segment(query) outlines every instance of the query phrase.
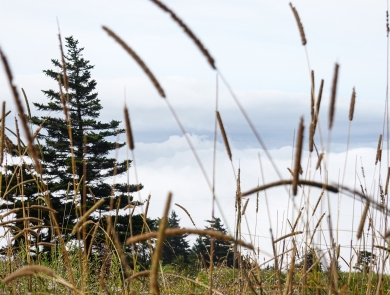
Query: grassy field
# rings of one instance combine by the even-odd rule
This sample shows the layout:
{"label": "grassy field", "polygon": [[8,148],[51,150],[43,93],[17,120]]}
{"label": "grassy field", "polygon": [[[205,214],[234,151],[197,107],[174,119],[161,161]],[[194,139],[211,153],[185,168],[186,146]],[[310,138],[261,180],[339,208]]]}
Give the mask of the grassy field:
{"label": "grassy field", "polygon": [[[293,164],[289,169],[291,176],[288,180],[281,177],[275,182],[262,184],[249,191],[241,191],[240,178],[237,173],[235,229],[233,237],[217,231],[188,228],[184,229],[167,229],[167,219],[172,208],[171,195],[168,195],[158,231],[150,232],[144,218],[145,226],[142,235],[132,235],[125,243],[132,245],[148,241],[152,253],[150,268],[145,270],[136,261],[136,257],[130,257],[125,253],[109,221],[104,231],[105,243],[101,253],[88,255],[81,245],[86,244],[85,226],[88,216],[96,212],[102,203],[98,202],[79,219],[74,234],[78,234],[82,243],[72,246],[63,237],[57,222],[54,208],[50,208],[50,200],[44,198],[40,209],[50,213],[51,229],[55,233],[57,243],[51,250],[55,259],[50,259],[43,255],[31,256],[28,243],[20,245],[17,252],[10,246],[6,247],[0,263],[0,292],[7,294],[325,294],[387,294],[390,287],[388,258],[390,250],[387,223],[389,213],[387,204],[389,175],[381,175],[375,180],[379,188],[373,196],[365,188],[345,186],[343,180],[338,186],[327,184],[328,157],[336,105],[339,64],[335,64],[328,121],[320,126],[319,117],[323,86],[323,80],[317,90],[314,85],[314,70],[308,69],[312,79],[311,91],[310,120],[300,120],[295,138]],[[259,246],[248,243],[253,239],[240,235],[245,225],[242,219],[247,207],[246,196],[255,196],[274,187],[283,187],[291,199],[302,193],[302,210],[297,209],[295,204],[289,210],[295,210],[295,220],[283,220],[288,228],[286,235],[279,236],[270,228],[272,258],[268,261],[259,261]],[[226,267],[223,260],[204,268],[201,258],[195,263],[187,266],[178,264],[161,265],[161,250],[166,236],[192,234],[211,237],[210,253],[213,253],[213,239],[233,242],[237,260],[236,267]],[[342,252],[335,236],[340,234],[332,224],[330,213],[325,213],[321,208],[322,203],[329,193],[348,195],[364,205],[358,227],[352,230],[362,247],[351,246]],[[24,144],[18,131],[5,124],[7,114],[3,103],[1,134],[2,156],[8,153],[7,147],[13,144],[19,147],[17,157],[27,157],[39,176],[43,173],[36,147],[39,146],[29,124],[28,116],[20,116],[20,125],[26,135]],[[268,159],[273,165],[274,161],[239,99],[215,64],[213,57],[180,17],[158,0],[151,0],[159,7],[170,15],[173,22],[180,26],[201,52],[210,66],[230,93]],[[208,177],[202,162],[163,88],[150,70],[137,54],[114,32],[106,27],[101,28],[123,48],[141,67],[167,105],[192,150],[194,156],[210,187],[210,191],[214,194],[214,184]],[[23,101],[14,83],[5,54],[0,52],[19,114],[26,114],[27,100]],[[220,132],[230,161],[232,157],[229,141],[224,128],[223,119],[216,108],[215,133]],[[15,208],[1,212],[0,223],[6,233],[4,239],[12,238],[7,232],[16,221],[12,218]],[[305,49],[307,40],[297,9],[291,4],[292,13],[296,20],[302,44]],[[310,165],[303,160],[305,133],[309,140],[309,160],[313,174],[302,174],[302,169]],[[131,123],[125,106],[124,111],[128,148],[134,150]],[[384,142],[390,139],[380,135],[375,164],[381,165]],[[351,98],[349,114],[349,128],[353,121],[356,95],[355,89],[351,89]],[[17,189],[2,182],[0,186],[3,198]],[[23,232],[26,237],[39,235],[39,229],[31,227]],[[327,129],[328,139],[321,139],[322,144],[314,140],[322,134],[320,127]],[[16,164],[14,170],[30,169],[30,164]],[[321,250],[314,242],[316,234],[323,238]],[[311,187],[321,192],[314,200],[310,198]],[[27,184],[19,179],[17,187],[22,193]],[[36,182],[45,192],[45,183],[37,176]],[[385,112],[384,126],[388,123],[387,102]],[[314,176],[316,171],[321,171],[321,182]],[[62,99],[65,117],[67,106],[66,99]],[[6,136],[6,130],[14,132],[11,139]],[[28,226],[30,217],[26,215],[22,219]],[[217,202],[209,209],[213,216]],[[326,224],[330,230],[323,231],[322,224]],[[191,210],[184,209],[191,219]],[[366,236],[372,239],[369,243],[364,240]],[[310,57],[305,50],[308,63]],[[349,142],[349,134],[347,139],[347,153]],[[74,196],[82,193],[76,190]],[[136,262],[129,265],[129,259]],[[81,181],[74,186],[81,186]]]}

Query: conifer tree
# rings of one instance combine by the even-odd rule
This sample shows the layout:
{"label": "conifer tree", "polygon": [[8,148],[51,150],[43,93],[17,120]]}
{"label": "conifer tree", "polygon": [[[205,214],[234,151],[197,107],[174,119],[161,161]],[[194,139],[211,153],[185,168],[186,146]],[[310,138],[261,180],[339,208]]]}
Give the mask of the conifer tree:
{"label": "conifer tree", "polygon": [[[233,248],[233,244],[228,241],[214,240],[214,246],[213,259],[214,265],[219,265],[226,262],[226,266],[230,267],[233,266],[234,257]],[[210,263],[210,249],[211,241],[210,237],[206,236],[204,237],[198,237],[195,242],[192,248],[192,252],[197,255],[201,255],[201,259],[206,263],[206,267],[209,267]],[[227,231],[222,223],[220,218],[216,217],[213,222],[213,220],[205,220],[210,225],[205,227],[205,229],[212,229],[227,234]]]}
{"label": "conifer tree", "polygon": [[[42,91],[48,100],[47,103],[33,103],[37,110],[43,112],[42,116],[33,116],[31,120],[32,124],[43,127],[37,137],[40,141],[40,145],[43,171],[42,182],[48,187],[46,192],[37,186],[25,194],[24,200],[29,208],[33,205],[38,205],[44,203],[43,194],[50,194],[50,206],[57,211],[56,218],[62,233],[66,240],[78,238],[70,234],[77,219],[102,198],[106,201],[99,208],[99,216],[91,215],[88,219],[96,222],[100,222],[105,226],[104,214],[113,209],[120,210],[129,204],[138,205],[132,199],[131,193],[143,188],[142,184],[133,185],[117,184],[114,188],[104,180],[116,174],[121,174],[129,169],[130,161],[118,161],[109,154],[126,144],[109,141],[126,131],[119,127],[120,121],[114,120],[107,122],[98,121],[102,109],[96,88],[96,81],[91,78],[91,71],[94,67],[88,60],[84,59],[82,53],[84,49],[78,46],[78,41],[71,37],[65,38],[67,51],[64,55],[66,63],[66,76],[65,78],[61,62],[55,59],[50,60],[55,69],[43,70],[45,74],[54,81],[56,86],[60,80],[61,91],[47,90]],[[44,220],[44,226],[49,230],[41,230],[34,242],[56,242],[55,234],[52,228],[52,221],[48,212],[35,209],[28,212],[29,216],[34,216]],[[119,237],[122,242],[129,234],[129,215],[124,218],[116,218],[124,224],[114,224],[121,228]],[[8,205],[13,202],[15,206],[21,206],[20,195],[14,194],[8,197]],[[67,100],[68,119],[64,117],[62,99]],[[71,145],[68,127],[71,129],[74,157],[72,160]],[[92,232],[87,237],[86,249],[92,241]],[[64,87],[67,82],[68,88],[68,93],[61,96],[61,92],[66,92]],[[26,225],[22,223],[17,225],[21,230]],[[16,218],[21,217],[22,212],[16,212]],[[35,172],[29,172],[30,179]],[[87,232],[92,227],[90,223]],[[48,252],[48,247],[43,250]]]}
{"label": "conifer tree", "polygon": [[[163,246],[161,259],[162,259],[164,264],[171,264],[175,262],[181,261],[188,264],[188,260],[190,252],[190,247],[188,242],[185,238],[189,235],[184,234],[182,235],[176,235],[171,237],[167,237],[164,242]],[[175,211],[172,211],[171,215],[168,219],[168,228],[180,228],[179,224],[180,220],[177,215]]]}

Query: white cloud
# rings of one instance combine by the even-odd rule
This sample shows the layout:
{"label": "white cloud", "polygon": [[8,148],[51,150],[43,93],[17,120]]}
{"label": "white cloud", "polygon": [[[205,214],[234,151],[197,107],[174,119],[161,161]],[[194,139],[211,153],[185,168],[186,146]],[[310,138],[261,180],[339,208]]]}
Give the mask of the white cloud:
{"label": "white cloud", "polygon": [[[135,153],[139,180],[146,186],[141,192],[141,198],[145,200],[149,192],[152,196],[148,215],[154,217],[161,216],[169,190],[173,195],[173,202],[184,206],[190,213],[198,228],[203,228],[206,220],[211,219],[212,203],[212,195],[205,179],[183,137],[173,136],[163,143],[137,143]],[[348,247],[351,237],[356,245],[356,232],[360,219],[362,207],[360,199],[345,195],[330,194],[325,193],[316,214],[313,218],[311,214],[320,194],[320,189],[306,187],[304,196],[300,189],[297,197],[291,197],[290,187],[279,187],[266,190],[268,198],[270,217],[275,238],[290,232],[287,221],[294,222],[298,214],[297,209],[304,207],[304,217],[296,230],[302,230],[307,210],[312,230],[322,213],[331,211],[333,228],[339,231],[333,233],[343,247]],[[378,200],[378,180],[384,183],[387,173],[386,165],[374,166],[376,149],[372,148],[358,148],[349,150],[344,182],[347,187],[360,190],[360,182],[374,200]],[[223,144],[217,143],[216,182],[216,195],[223,215],[216,206],[215,216],[227,218],[222,221],[227,224],[232,233],[235,223],[235,210],[234,206],[236,187],[235,178]],[[258,154],[261,154],[265,183],[279,180],[271,164],[260,149],[253,148],[239,149],[233,147],[232,150],[235,169],[241,167],[241,190],[246,191],[257,186],[258,181],[262,184]],[[269,224],[264,192],[259,194],[259,213],[256,215],[256,196],[251,194],[243,225],[243,236],[249,240],[248,233],[259,236],[256,242],[265,253],[271,253],[271,245],[269,233]],[[192,134],[190,137],[207,172],[208,179],[212,179],[213,141]],[[342,183],[345,157],[345,152],[329,153],[327,176],[330,184]],[[269,151],[283,179],[291,179],[287,168],[292,166],[292,151],[291,146]],[[310,164],[307,151],[305,152],[302,163],[304,173],[302,178],[324,181],[326,174],[322,167],[322,174],[314,169],[318,157],[314,153]],[[321,246],[318,234],[314,241],[322,250],[329,241],[327,218],[323,218],[322,225],[323,233]],[[190,220],[182,210],[172,204],[171,209],[176,211],[181,219],[181,226],[192,227]],[[130,170],[130,182],[135,182],[133,166]],[[381,221],[375,216],[374,223],[379,231]],[[307,208],[305,199],[309,196],[310,200],[309,208]],[[362,176],[361,167],[364,167],[365,178]],[[344,250],[342,255],[350,256]],[[381,215],[372,211],[373,216]],[[246,218],[249,225],[247,229]],[[298,238],[299,243],[303,242]]]}

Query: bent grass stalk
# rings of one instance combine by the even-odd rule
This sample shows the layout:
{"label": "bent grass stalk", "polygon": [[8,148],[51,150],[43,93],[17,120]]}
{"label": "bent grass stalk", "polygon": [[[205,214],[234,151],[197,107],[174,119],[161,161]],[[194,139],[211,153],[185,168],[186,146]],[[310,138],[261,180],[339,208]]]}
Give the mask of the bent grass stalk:
{"label": "bent grass stalk", "polygon": [[[234,242],[250,250],[254,250],[253,245],[245,242],[241,240],[237,240],[230,235],[226,235],[219,231],[211,230],[187,229],[189,228],[176,228],[172,229],[168,228],[164,232],[164,236],[167,237],[178,235],[187,234],[193,234],[203,236],[209,236],[219,240],[228,241]],[[139,235],[126,239],[126,243],[127,245],[147,240],[152,238],[156,238],[158,236],[158,232],[152,232]]]}
{"label": "bent grass stalk", "polygon": [[156,247],[153,253],[152,264],[150,276],[150,293],[159,295],[160,291],[157,280],[158,276],[158,271],[159,263],[162,252],[163,243],[165,238],[165,232],[168,225],[168,215],[171,203],[172,193],[169,193],[166,202],[165,207],[161,221],[160,220],[159,230],[157,233],[157,240]]}
{"label": "bent grass stalk", "polygon": [[132,48],[127,45],[124,41],[111,30],[105,26],[102,26],[102,29],[106,31],[110,37],[111,37],[124,48],[127,53],[130,54],[142,69],[151,81],[153,85],[154,85],[161,97],[165,98],[165,93],[160,84],[152,73],[143,61]]}
{"label": "bent grass stalk", "polygon": [[201,52],[206,58],[208,62],[213,69],[216,69],[214,58],[213,58],[205,47],[201,42],[189,28],[175,13],[159,0],[150,0],[164,11],[170,14],[172,18],[184,31],[187,35],[196,45]]}

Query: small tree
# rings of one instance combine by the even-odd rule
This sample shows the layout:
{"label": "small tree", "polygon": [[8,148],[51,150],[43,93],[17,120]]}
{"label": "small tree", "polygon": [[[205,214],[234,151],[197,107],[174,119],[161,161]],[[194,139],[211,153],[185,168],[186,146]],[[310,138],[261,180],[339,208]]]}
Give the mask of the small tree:
{"label": "small tree", "polygon": [[358,254],[358,258],[356,264],[353,268],[358,270],[362,272],[368,273],[371,265],[376,265],[376,255],[368,251],[359,251]]}
{"label": "small tree", "polygon": [[[306,257],[306,271],[310,269],[310,272],[322,272],[323,270],[323,266],[315,252],[314,249],[311,249],[307,252]],[[305,257],[302,257],[302,260],[294,267],[303,269],[304,267],[305,261]]]}
{"label": "small tree", "polygon": [[[188,263],[188,260],[190,252],[190,247],[188,242],[185,238],[189,235],[184,234],[182,235],[176,235],[171,237],[167,237],[164,242],[162,252],[162,259],[164,264],[171,264],[176,262],[184,263]],[[180,228],[179,224],[180,220],[177,215],[175,211],[171,211],[171,215],[168,219],[168,228]]]}
{"label": "small tree", "polygon": [[[228,241],[214,240],[214,244],[213,259],[214,265],[218,265],[224,263],[229,267],[233,266],[234,257],[233,248],[233,244]],[[203,258],[207,268],[210,264],[210,249],[211,241],[210,237],[198,237],[195,242],[192,248],[192,252],[197,255],[201,255]],[[227,234],[227,230],[226,230],[221,222],[220,218],[215,218],[215,221],[210,220],[206,220],[207,223],[210,225],[204,228],[208,229],[212,229]]]}
{"label": "small tree", "polygon": [[[104,214],[113,209],[119,210],[130,204],[136,205],[132,200],[131,193],[143,188],[142,184],[133,185],[123,184],[117,184],[114,188],[105,181],[108,177],[123,173],[129,169],[131,161],[118,162],[115,158],[109,156],[115,149],[123,147],[125,143],[112,142],[108,140],[126,131],[119,127],[120,121],[114,120],[107,122],[98,121],[102,107],[95,91],[96,81],[92,79],[90,71],[95,67],[88,61],[84,59],[82,53],[84,49],[78,46],[78,41],[71,37],[67,37],[66,42],[67,53],[65,54],[67,83],[69,91],[67,95],[60,95],[66,90],[61,86],[62,91],[48,90],[42,91],[48,100],[47,103],[33,103],[37,110],[46,112],[42,117],[33,116],[30,121],[37,126],[42,126],[42,130],[37,136],[41,143],[40,147],[43,171],[41,182],[36,181],[31,189],[23,195],[25,205],[21,203],[21,192],[8,196],[8,203],[1,208],[9,207],[12,203],[14,207],[20,208],[24,205],[28,208],[28,216],[43,219],[43,224],[34,221],[18,223],[14,234],[27,227],[44,226],[44,230],[39,229],[37,237],[32,238],[33,242],[56,243],[55,233],[52,229],[53,222],[48,211],[39,209],[33,209],[35,205],[47,205],[56,210],[56,219],[62,233],[66,240],[78,238],[71,235],[75,222],[90,208],[101,199],[106,200],[98,209],[99,215],[90,215],[88,219],[105,227],[105,221]],[[50,78],[63,86],[66,82],[62,64],[56,59],[51,60],[55,69],[42,71]],[[119,236],[122,242],[129,233],[129,214],[125,218],[117,219],[116,226],[124,228]],[[87,235],[85,248],[88,249],[93,237],[91,230],[93,224],[89,223],[86,229]],[[39,177],[30,165],[29,171],[23,171],[30,177]],[[22,218],[26,211],[20,210],[15,213],[17,218]],[[62,114],[64,106],[63,101],[66,100],[67,118]],[[97,238],[105,239],[103,234],[98,234]],[[45,246],[44,251],[49,253],[49,249]],[[73,156],[70,150],[73,145]],[[72,142],[70,139],[69,130],[71,134]],[[18,238],[23,240],[23,235]]]}

